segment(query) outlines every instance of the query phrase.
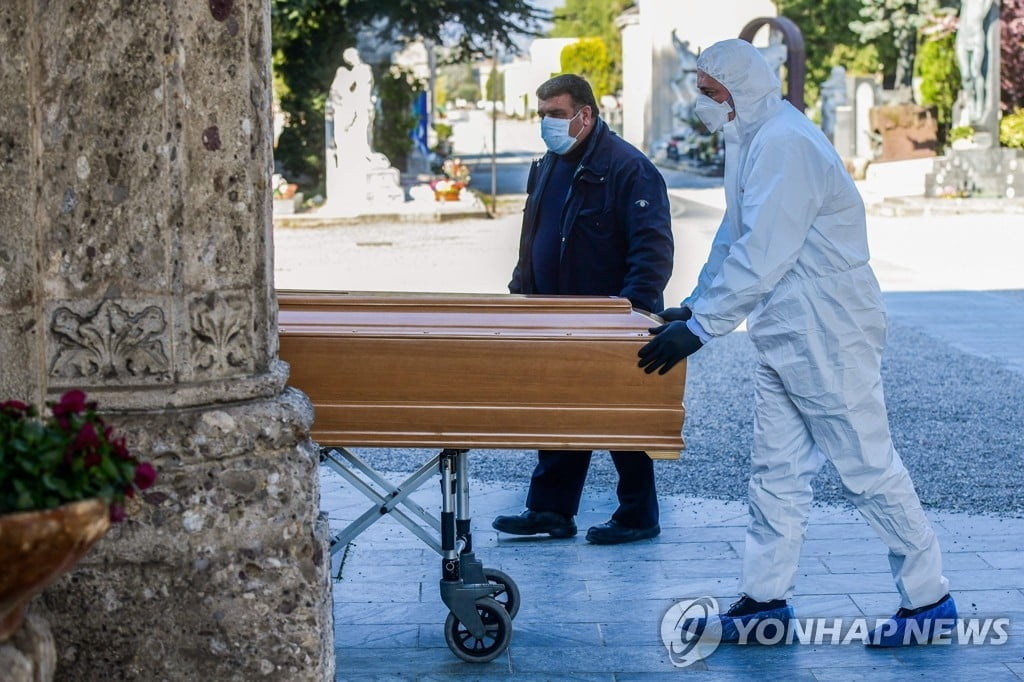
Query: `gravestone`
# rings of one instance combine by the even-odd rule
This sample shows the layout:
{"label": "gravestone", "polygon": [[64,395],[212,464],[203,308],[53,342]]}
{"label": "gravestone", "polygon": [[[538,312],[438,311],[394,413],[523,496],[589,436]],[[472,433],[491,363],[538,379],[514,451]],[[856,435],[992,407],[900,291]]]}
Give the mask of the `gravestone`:
{"label": "gravestone", "polygon": [[849,105],[840,105],[835,108],[835,121],[832,139],[833,144],[842,159],[851,159],[855,156],[855,142],[854,109]]}
{"label": "gravestone", "polygon": [[837,108],[846,105],[848,100],[847,93],[847,81],[845,67],[834,65],[827,80],[821,83],[820,94],[821,129],[829,140],[835,143],[835,139]]}
{"label": "gravestone", "polygon": [[855,156],[864,159],[872,159],[876,156],[875,143],[872,133],[870,119],[870,110],[876,105],[878,84],[873,79],[865,78],[854,78],[854,118],[855,140]]}

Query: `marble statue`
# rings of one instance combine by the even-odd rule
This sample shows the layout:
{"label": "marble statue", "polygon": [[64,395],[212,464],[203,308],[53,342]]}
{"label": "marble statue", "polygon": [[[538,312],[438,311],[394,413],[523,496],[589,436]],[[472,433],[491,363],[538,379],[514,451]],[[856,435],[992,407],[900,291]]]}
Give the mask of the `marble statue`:
{"label": "marble statue", "polygon": [[998,104],[999,84],[999,73],[993,71],[993,41],[998,50],[998,36],[993,40],[989,33],[998,33],[999,3],[994,0],[962,0],[955,43],[956,54],[961,74],[962,111],[958,124],[984,128]]}
{"label": "marble statue", "polygon": [[325,156],[327,201],[321,212],[327,215],[357,215],[389,210],[405,201],[399,172],[384,155],[373,151],[371,146],[374,112],[373,88],[374,84],[371,66],[361,61],[357,48],[349,46],[343,53],[344,64],[337,69],[325,106]]}
{"label": "marble statue", "polygon": [[329,101],[333,116],[333,143],[340,162],[349,163],[368,158],[371,153],[371,134],[373,107],[373,77],[371,67],[361,61],[358,51],[352,46],[343,51],[343,59],[351,67],[341,66],[337,70],[329,92]]}
{"label": "marble statue", "polygon": [[846,69],[841,66],[833,66],[829,76],[820,86],[821,129],[830,141],[834,141],[836,114],[836,108],[847,104]]}

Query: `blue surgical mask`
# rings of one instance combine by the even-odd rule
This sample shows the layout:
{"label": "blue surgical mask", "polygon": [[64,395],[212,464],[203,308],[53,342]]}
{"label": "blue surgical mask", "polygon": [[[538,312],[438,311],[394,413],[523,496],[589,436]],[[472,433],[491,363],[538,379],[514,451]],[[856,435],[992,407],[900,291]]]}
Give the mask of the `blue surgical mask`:
{"label": "blue surgical mask", "polygon": [[728,117],[733,111],[733,107],[729,104],[728,100],[720,103],[703,94],[699,94],[697,97],[694,110],[696,115],[706,127],[711,134],[720,131],[728,121]]}
{"label": "blue surgical mask", "polygon": [[577,138],[569,135],[569,125],[582,111],[582,107],[571,119],[561,119],[545,116],[541,121],[541,137],[550,151],[557,154],[563,154],[569,151],[576,142]]}

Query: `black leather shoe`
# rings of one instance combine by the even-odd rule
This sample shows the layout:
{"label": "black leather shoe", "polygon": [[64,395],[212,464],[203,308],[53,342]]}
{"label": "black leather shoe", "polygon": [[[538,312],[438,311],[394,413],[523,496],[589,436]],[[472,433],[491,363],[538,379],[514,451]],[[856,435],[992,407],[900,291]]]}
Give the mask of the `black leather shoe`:
{"label": "black leather shoe", "polygon": [[655,537],[661,533],[659,524],[644,528],[632,528],[624,526],[612,519],[607,522],[590,528],[587,533],[586,540],[593,544],[615,544],[631,542]]}
{"label": "black leather shoe", "polygon": [[567,538],[575,536],[577,532],[577,527],[572,517],[554,512],[540,512],[528,510],[516,516],[497,516],[492,523],[492,527],[502,532],[515,535],[532,535],[546,533],[555,538]]}

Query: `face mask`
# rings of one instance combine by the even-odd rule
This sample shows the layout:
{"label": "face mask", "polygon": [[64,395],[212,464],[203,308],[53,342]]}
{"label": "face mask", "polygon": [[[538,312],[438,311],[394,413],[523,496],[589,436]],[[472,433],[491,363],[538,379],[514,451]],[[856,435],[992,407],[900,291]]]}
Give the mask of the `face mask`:
{"label": "face mask", "polygon": [[695,104],[695,113],[711,134],[720,131],[727,122],[730,114],[733,113],[733,107],[726,101],[720,103],[703,94],[699,94]]}
{"label": "face mask", "polygon": [[581,108],[571,119],[560,119],[547,116],[541,120],[541,137],[550,151],[557,154],[564,154],[576,143],[577,138],[569,135],[569,124],[582,112]]}

